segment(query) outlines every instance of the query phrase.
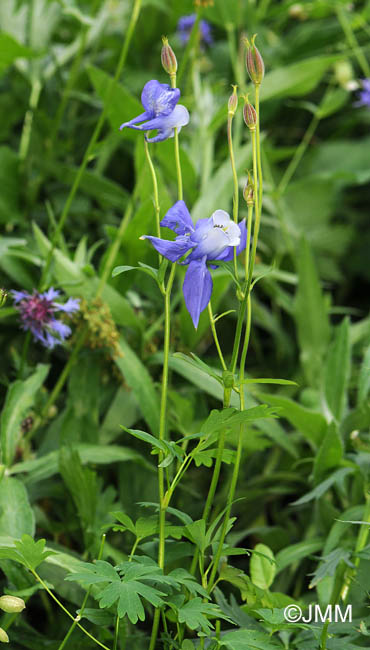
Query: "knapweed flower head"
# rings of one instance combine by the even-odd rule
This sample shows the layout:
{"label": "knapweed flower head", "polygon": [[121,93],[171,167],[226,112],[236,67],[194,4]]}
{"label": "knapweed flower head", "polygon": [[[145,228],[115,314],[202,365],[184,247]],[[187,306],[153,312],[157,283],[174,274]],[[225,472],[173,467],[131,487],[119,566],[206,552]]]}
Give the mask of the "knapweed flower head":
{"label": "knapweed flower head", "polygon": [[[190,37],[191,32],[196,20],[196,14],[192,14],[190,15],[182,16],[179,20],[177,25],[177,29],[178,35],[182,44],[185,45],[188,41]],[[211,45],[213,42],[212,33],[210,24],[206,20],[201,19],[199,23],[200,40],[202,44]]]}
{"label": "knapweed flower head", "polygon": [[180,97],[180,90],[177,88],[172,88],[167,84],[162,84],[156,80],[151,80],[145,84],[141,96],[141,101],[145,111],[138,116],[120,126],[120,130],[126,127],[142,131],[158,130],[157,136],[150,138],[144,137],[149,142],[157,142],[165,140],[174,136],[175,128],[180,132],[182,126],[188,125],[189,119],[189,114],[185,106],[176,104]]}
{"label": "knapweed flower head", "polygon": [[[213,286],[212,277],[207,264],[216,261],[231,261],[234,257],[234,248],[237,255],[246,247],[246,231],[245,220],[238,224],[231,220],[229,214],[223,210],[217,210],[208,218],[199,219],[194,227],[190,214],[184,201],[178,200],[165,216],[160,225],[171,229],[177,236],[174,241],[167,240],[152,236],[143,236],[142,239],[149,239],[156,250],[162,255],[173,262],[178,262],[183,256],[188,255],[182,263],[188,265],[183,286],[183,292],[186,306],[196,328],[198,325],[200,314],[207,306],[210,300]],[[217,268],[214,264],[210,264],[211,268]]]}
{"label": "knapweed flower head", "polygon": [[79,299],[69,298],[66,303],[62,304],[54,300],[59,297],[60,292],[52,288],[43,293],[34,290],[32,295],[25,291],[12,291],[16,309],[19,311],[23,329],[31,332],[35,341],[39,341],[46,347],[50,349],[63,342],[71,333],[71,328],[63,322],[54,317],[57,312],[72,314],[79,309]]}
{"label": "knapweed flower head", "polygon": [[366,78],[368,79],[363,79],[361,82],[362,86],[362,90],[359,95],[359,98],[355,105],[358,106],[366,106],[370,109],[370,78]]}

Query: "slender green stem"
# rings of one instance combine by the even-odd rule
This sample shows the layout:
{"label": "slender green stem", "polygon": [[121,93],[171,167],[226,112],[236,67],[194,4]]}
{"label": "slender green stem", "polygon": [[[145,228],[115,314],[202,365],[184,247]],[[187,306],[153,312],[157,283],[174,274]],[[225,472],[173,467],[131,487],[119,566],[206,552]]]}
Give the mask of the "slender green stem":
{"label": "slender green stem", "polygon": [[47,272],[51,262],[54,250],[63,229],[76,193],[79,187],[84,173],[104,124],[110,104],[110,100],[116,83],[121,75],[126,59],[128,51],[133,34],[139,15],[141,7],[141,0],[134,0],[130,21],[125,36],[120,56],[115,73],[108,86],[104,99],[104,106],[99,118],[84,155],[67,198],[60,218],[52,240],[52,245],[49,251],[45,266]]}
{"label": "slender green stem", "polygon": [[[213,587],[218,569],[219,564],[222,554],[224,541],[226,536],[231,510],[236,488],[239,472],[242,453],[243,442],[244,426],[240,425],[236,455],[234,463],[230,486],[228,494],[227,507],[224,517],[217,549],[208,583],[207,591],[210,593]],[[251,301],[250,294],[248,294],[247,301],[247,319],[244,342],[242,353],[239,376],[240,386],[240,410],[245,410],[244,388],[243,383],[245,368],[245,364],[249,341],[251,325]]]}
{"label": "slender green stem", "polygon": [[26,159],[29,147],[33,122],[34,114],[38,104],[42,88],[41,83],[38,79],[34,79],[32,82],[29,107],[25,115],[25,117],[21,137],[19,151],[19,157],[22,162]]}
{"label": "slender green stem", "polygon": [[118,646],[119,631],[119,627],[120,619],[118,615],[116,617],[115,626],[114,639],[113,650],[117,650]]}
{"label": "slender green stem", "polygon": [[[364,512],[362,519],[365,522],[360,527],[358,534],[354,551],[357,554],[363,550],[366,545],[370,531],[370,493],[365,495],[366,501]],[[344,581],[340,594],[343,601],[347,600],[352,581],[356,574],[360,561],[360,557],[355,557],[353,562],[356,568],[347,569],[344,576]]]}
{"label": "slender green stem", "polygon": [[122,242],[126,230],[131,218],[133,210],[133,206],[132,201],[129,201],[113,243],[111,247],[107,258],[105,262],[103,270],[95,296],[95,300],[100,297],[106,283],[111,274],[114,264]]}
{"label": "slender green stem", "polygon": [[346,38],[347,42],[353,53],[365,77],[368,78],[370,77],[370,66],[359,44],[352,28],[351,23],[348,19],[346,12],[344,7],[337,2],[336,10],[337,16],[342,28]]}
{"label": "slender green stem", "polygon": [[177,77],[179,83],[185,70],[192,50],[197,41],[198,36],[199,32],[199,25],[201,17],[201,12],[199,8],[197,10],[196,19],[192,28],[190,36],[185,49],[179,69]]}
{"label": "slender green stem", "polygon": [[305,153],[315,131],[320,121],[319,113],[317,112],[313,117],[303,137],[281,179],[277,189],[279,196],[283,195],[300,162]]}
{"label": "slender green stem", "polygon": [[129,556],[128,561],[131,562],[136,549],[141,540],[141,538],[139,537],[137,537],[133,545]]}
{"label": "slender green stem", "polygon": [[64,612],[67,616],[75,622],[76,620],[76,625],[92,640],[97,644],[106,650],[110,649],[102,643],[86,630],[79,622],[79,617],[74,617],[64,606],[54,594],[48,587],[47,585],[37,573],[35,570],[31,570],[31,572],[35,578],[42,586],[49,595],[58,605]]}
{"label": "slender green stem", "polygon": [[[235,163],[234,148],[233,150],[232,130],[233,114],[229,112],[228,118],[227,129],[228,146],[232,170],[233,182],[233,219],[235,223],[238,223],[239,201],[239,189],[237,172]],[[237,277],[237,265],[236,250],[234,247],[234,269],[235,277]]]}
{"label": "slender green stem", "polygon": [[[260,85],[256,83],[255,90],[255,108],[257,116],[256,135],[257,162],[258,174],[258,207],[259,219],[260,219],[262,208],[263,181],[262,170],[261,156],[260,133]],[[256,224],[257,222],[257,207],[256,209]],[[257,231],[257,238],[258,236],[258,229]],[[258,225],[259,228],[259,222]]]}
{"label": "slender green stem", "polygon": [[227,371],[227,368],[222,352],[219,341],[215,324],[214,319],[211,302],[211,300],[208,304],[208,311],[210,322],[210,324],[215,344],[219,357],[223,370]]}
{"label": "slender green stem", "polygon": [[[174,137],[174,141],[175,159],[177,176],[178,190],[178,200],[183,200],[183,189],[182,174],[180,157],[179,138],[178,129],[176,126],[175,131]],[[176,88],[176,73],[172,73],[170,76],[171,86],[172,88]]]}
{"label": "slender green stem", "polygon": [[[78,622],[81,618],[91,592],[92,586],[90,585],[86,593],[81,606],[78,617],[75,618],[71,626],[59,647],[58,646],[58,650],[63,650],[67,643]],[[97,559],[100,560],[102,556],[105,542],[106,534],[103,534],[98,555]]]}
{"label": "slender green stem", "polygon": [[[160,205],[159,200],[158,185],[156,173],[150,153],[148,143],[145,139],[144,148],[145,146],[145,153],[151,174],[152,178],[153,188],[153,193],[155,214],[156,228],[157,237],[161,237],[160,228]],[[161,261],[162,257],[163,256],[159,256]]]}
{"label": "slender green stem", "polygon": [[[170,334],[170,318],[171,314],[170,305],[170,300],[172,288],[176,270],[176,264],[172,264],[172,267],[164,295],[165,309],[164,355],[163,364],[162,387],[160,411],[159,434],[159,440],[165,440],[168,386],[169,364]],[[165,524],[166,510],[164,484],[164,467],[158,467],[159,514],[159,535],[158,564],[163,570],[165,561]],[[149,648],[151,650],[155,649],[161,612],[158,607],[154,613],[152,631]],[[162,453],[159,457],[159,463],[162,459]]]}

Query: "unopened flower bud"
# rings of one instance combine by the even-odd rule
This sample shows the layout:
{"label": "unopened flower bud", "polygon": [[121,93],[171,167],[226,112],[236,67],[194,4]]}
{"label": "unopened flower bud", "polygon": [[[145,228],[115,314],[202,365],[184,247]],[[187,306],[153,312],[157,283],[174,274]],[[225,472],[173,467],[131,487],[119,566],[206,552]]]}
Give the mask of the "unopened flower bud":
{"label": "unopened flower bud", "polygon": [[9,638],[6,632],[3,628],[0,627],[0,642],[5,643],[9,643]]}
{"label": "unopened flower bud", "polygon": [[0,598],[0,609],[7,613],[18,613],[22,611],[26,606],[24,600],[18,597],[9,595],[5,595]]}
{"label": "unopened flower bud", "polygon": [[0,289],[0,307],[2,307],[5,303],[8,295],[6,291],[4,289]]}
{"label": "unopened flower bud", "polygon": [[299,3],[295,3],[289,7],[289,14],[292,18],[300,20],[306,20],[308,18],[308,14],[305,10],[303,4]]}
{"label": "unopened flower bud", "polygon": [[249,171],[248,174],[248,181],[245,186],[243,191],[243,195],[244,199],[246,202],[248,207],[252,207],[254,204],[254,185],[251,178]]}
{"label": "unopened flower bud", "polygon": [[344,59],[336,62],[334,66],[335,79],[339,84],[342,87],[346,89],[348,88],[348,83],[354,81],[354,72],[351,64],[348,60]]}
{"label": "unopened flower bud", "polygon": [[259,84],[263,81],[264,73],[265,69],[263,60],[261,55],[259,51],[254,42],[256,37],[256,33],[252,38],[250,43],[246,38],[245,40],[247,48],[246,59],[246,64],[247,70],[252,82],[255,84]]}
{"label": "unopened flower bud", "polygon": [[249,95],[245,96],[245,103],[243,109],[243,113],[244,121],[247,126],[250,130],[255,130],[257,122],[257,114],[255,109],[252,104],[250,104],[248,100],[248,96]]}
{"label": "unopened flower bud", "polygon": [[163,46],[161,52],[161,59],[162,65],[164,69],[170,76],[176,74],[177,70],[177,60],[175,54],[172,49],[166,37],[162,37]]}
{"label": "unopened flower bud", "polygon": [[228,114],[233,117],[237,109],[238,104],[237,85],[233,85],[233,92],[228,101]]}

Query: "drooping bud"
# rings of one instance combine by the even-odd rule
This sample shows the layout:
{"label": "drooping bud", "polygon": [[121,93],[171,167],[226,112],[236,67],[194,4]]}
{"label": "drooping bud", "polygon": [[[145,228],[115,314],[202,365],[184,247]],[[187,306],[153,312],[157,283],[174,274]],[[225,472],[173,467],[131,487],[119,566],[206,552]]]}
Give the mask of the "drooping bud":
{"label": "drooping bud", "polygon": [[233,117],[237,109],[238,104],[237,85],[233,85],[233,92],[228,101],[228,114],[232,117]]}
{"label": "drooping bud", "polygon": [[4,289],[0,289],[0,307],[1,307],[5,304],[8,294]]}
{"label": "drooping bud", "polygon": [[6,632],[3,628],[0,627],[0,642],[5,643],[9,643],[9,638]]}
{"label": "drooping bud", "polygon": [[265,70],[264,63],[261,55],[258,49],[255,44],[256,33],[252,38],[250,43],[247,38],[245,41],[247,47],[246,60],[246,65],[248,73],[252,82],[257,85],[261,83],[263,79]]}
{"label": "drooping bud", "polygon": [[167,38],[163,36],[162,39],[163,44],[161,52],[161,59],[162,65],[165,71],[171,76],[175,75],[177,71],[177,60],[175,54],[170,46]]}
{"label": "drooping bud", "polygon": [[245,102],[243,109],[243,115],[244,121],[247,127],[251,130],[255,130],[257,122],[257,114],[255,109],[252,104],[250,104],[248,100],[248,96],[247,94],[244,98]]}
{"label": "drooping bud", "polygon": [[248,207],[253,207],[254,203],[254,186],[249,170],[248,172],[248,181],[245,186],[243,191],[243,195],[244,199],[246,202]]}
{"label": "drooping bud", "polygon": [[13,596],[9,595],[5,595],[0,597],[0,609],[7,613],[18,613],[22,611],[26,606],[24,600],[18,597]]}

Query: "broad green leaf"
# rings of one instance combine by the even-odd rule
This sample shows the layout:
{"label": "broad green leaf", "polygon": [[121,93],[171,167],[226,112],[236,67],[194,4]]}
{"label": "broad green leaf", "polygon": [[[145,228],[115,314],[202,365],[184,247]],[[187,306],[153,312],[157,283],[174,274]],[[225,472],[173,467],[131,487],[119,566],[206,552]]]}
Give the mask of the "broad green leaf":
{"label": "broad green leaf", "polygon": [[34,56],[34,52],[29,48],[22,45],[17,41],[9,34],[3,32],[0,36],[0,74],[2,74],[7,67],[13,63],[16,59],[21,58],[31,58]]}
{"label": "broad green leaf", "polygon": [[78,615],[79,613],[82,619],[84,618],[91,622],[95,625],[101,625],[105,627],[111,627],[114,623],[114,615],[110,612],[106,610],[90,608],[85,608],[82,614],[80,614],[81,611],[82,610],[77,610]]}
{"label": "broad green leaf", "polygon": [[257,392],[257,395],[259,399],[281,409],[279,415],[286,418],[310,443],[314,447],[320,445],[327,430],[327,423],[324,417],[319,413],[314,412],[306,408],[289,398]]}
{"label": "broad green leaf", "polygon": [[23,419],[27,416],[35,401],[37,392],[41,388],[49,370],[49,365],[38,364],[36,371],[25,381],[17,380],[11,384],[8,389],[5,402],[0,421],[0,430],[2,457],[4,464],[11,465],[14,459],[17,447],[21,434],[21,424]]}
{"label": "broad green leaf", "polygon": [[139,265],[141,266],[118,266],[113,269],[112,273],[112,277],[115,277],[130,270],[141,271],[149,275],[158,282],[158,270],[144,264]]}
{"label": "broad green leaf", "polygon": [[123,353],[123,357],[115,357],[116,364],[122,373],[128,386],[133,390],[143,417],[153,433],[158,435],[159,425],[159,400],[151,377],[148,371],[132,349],[127,343],[123,336],[120,337],[120,347]]}
{"label": "broad green leaf", "polygon": [[322,563],[318,567],[314,573],[312,579],[310,583],[309,588],[313,588],[323,579],[328,576],[333,577],[335,574],[338,565],[343,561],[349,566],[354,566],[350,561],[351,551],[346,549],[341,548],[337,548],[327,555],[322,557]]}
{"label": "broad green leaf", "polygon": [[349,93],[344,89],[339,87],[332,89],[326,93],[321,104],[317,107],[316,114],[320,119],[325,118],[341,109],[348,101],[349,97]]}
{"label": "broad green leaf", "polygon": [[278,573],[287,567],[293,564],[298,563],[304,558],[312,554],[316,553],[322,548],[323,540],[319,538],[314,538],[316,539],[306,540],[290,545],[278,552],[276,556],[276,572]]}
{"label": "broad green leaf", "polygon": [[24,534],[33,535],[35,528],[34,514],[29,501],[27,492],[22,482],[15,478],[5,476],[1,479],[0,486],[0,535],[7,535],[19,538]]}
{"label": "broad green leaf", "polygon": [[314,260],[307,241],[303,239],[300,244],[297,258],[299,283],[295,301],[295,317],[297,325],[301,356],[301,361],[308,380],[312,386],[318,385],[321,376],[322,366],[322,360],[326,352],[330,331],[327,308],[321,288]]}
{"label": "broad green leaf", "polygon": [[244,384],[260,384],[258,383],[267,384],[290,385],[297,385],[297,383],[291,380],[272,378],[248,378],[243,380],[241,383]]}
{"label": "broad green leaf", "polygon": [[35,570],[46,558],[54,553],[52,550],[45,551],[45,539],[41,539],[36,542],[28,534],[24,534],[21,539],[14,542],[15,547],[20,559],[19,561],[31,570]]}
{"label": "broad green leaf", "polygon": [[[126,447],[115,445],[97,445],[82,443],[74,446],[81,459],[82,463],[104,464],[108,464],[116,462],[134,462],[144,465],[147,471],[154,471],[153,466],[146,461],[140,453],[132,449]],[[32,483],[38,482],[56,474],[59,470],[59,451],[53,451],[39,458],[18,463],[10,469],[10,474],[24,473],[28,474],[25,483]]]}
{"label": "broad green leaf", "polygon": [[222,642],[221,647],[225,647],[229,650],[281,650],[282,646],[279,642],[274,640],[269,634],[261,631],[248,629],[240,629],[242,630],[231,631],[222,636]]}
{"label": "broad green leaf", "polygon": [[178,608],[178,619],[180,623],[185,623],[190,629],[195,630],[199,628],[208,635],[214,627],[210,622],[207,617],[209,615],[215,618],[230,620],[228,617],[222,614],[221,610],[217,605],[209,603],[204,603],[200,597],[196,597]]}
{"label": "broad green leaf", "polygon": [[206,546],[206,525],[204,520],[200,519],[189,524],[185,526],[184,531],[184,535],[187,537],[197,546],[201,553],[204,553]]}
{"label": "broad green leaf", "polygon": [[310,58],[267,72],[261,86],[261,101],[273,98],[305,95],[315,88],[328,68],[330,68],[334,62],[338,60],[338,56],[335,55],[331,56],[323,56]]}
{"label": "broad green leaf", "polygon": [[351,474],[354,472],[353,468],[347,467],[336,470],[329,478],[328,478],[315,487],[312,491],[309,492],[299,499],[291,503],[291,505],[302,505],[310,501],[315,499],[319,499],[326,491],[332,487],[335,483],[343,481],[346,476]]}
{"label": "broad green leaf", "polygon": [[340,465],[343,455],[343,443],[338,431],[338,428],[335,422],[331,422],[317,454],[315,458],[314,467],[314,479],[316,484],[320,481],[327,471]]}
{"label": "broad green leaf", "polygon": [[[108,118],[112,128],[117,132],[120,125],[125,122],[142,113],[143,109],[139,100],[134,97],[119,83],[115,82],[111,93],[107,107],[108,114]],[[90,65],[87,69],[90,79],[97,93],[105,104],[108,89],[113,80],[110,76],[101,69]],[[121,133],[123,138],[135,139],[136,135],[135,132],[125,128]]]}
{"label": "broad green leaf", "polygon": [[273,582],[276,571],[276,564],[273,552],[266,544],[259,543],[254,548],[250,562],[250,573],[253,584],[260,588],[265,590],[269,588]]}
{"label": "broad green leaf", "polygon": [[346,405],[348,384],[350,375],[350,352],[349,329],[349,319],[345,318],[335,333],[334,340],[329,349],[325,368],[324,379],[324,393],[327,406],[333,418],[338,422],[342,419]]}

